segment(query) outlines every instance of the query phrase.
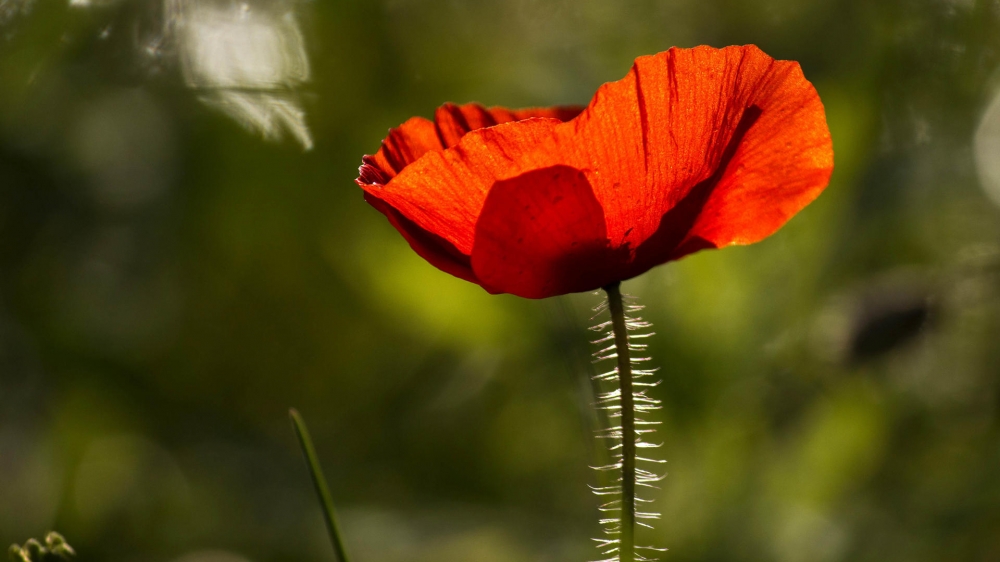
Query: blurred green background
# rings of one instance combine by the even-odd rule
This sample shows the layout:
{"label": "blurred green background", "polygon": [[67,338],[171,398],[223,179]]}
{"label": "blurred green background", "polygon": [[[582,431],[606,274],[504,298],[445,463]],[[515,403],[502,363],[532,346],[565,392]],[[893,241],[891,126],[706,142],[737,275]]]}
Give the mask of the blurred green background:
{"label": "blurred green background", "polygon": [[0,0],[0,545],[59,529],[86,560],[226,562],[332,559],[316,502],[286,414],[295,405],[311,424],[356,562],[579,561],[598,558],[588,538],[598,534],[592,429],[588,326],[596,294],[533,301],[494,295],[442,273],[420,260],[352,183],[362,155],[376,150],[387,129],[447,101],[522,106],[586,103],[599,84],[622,77],[635,57],[680,46],[756,43],[775,58],[799,60],[826,105],[836,153],[836,170],[828,191],[773,237],[757,245],[696,254],[625,283],[656,328],[650,352],[663,377],[660,438],[669,473],[656,497],[664,519],[642,540],[668,549],[666,561],[1000,561],[1000,344],[1000,106],[987,110],[1000,85],[1000,2],[993,0],[332,0],[326,1]]}

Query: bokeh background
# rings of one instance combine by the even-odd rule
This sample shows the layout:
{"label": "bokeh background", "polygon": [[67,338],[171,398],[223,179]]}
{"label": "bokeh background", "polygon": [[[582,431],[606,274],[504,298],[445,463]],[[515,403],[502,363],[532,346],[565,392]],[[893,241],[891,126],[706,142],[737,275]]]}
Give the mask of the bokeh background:
{"label": "bokeh background", "polygon": [[448,101],[521,106],[586,103],[598,85],[625,75],[634,57],[680,46],[756,43],[774,57],[798,60],[826,103],[837,166],[829,190],[773,237],[755,246],[696,254],[625,283],[656,327],[650,353],[661,370],[661,438],[669,475],[656,495],[664,519],[643,540],[668,550],[666,561],[1000,561],[1000,97],[1000,2],[993,0],[245,0],[0,0],[0,545],[58,529],[86,560],[228,562],[332,559],[318,508],[286,414],[291,405],[300,408],[313,429],[355,562],[578,561],[598,558],[589,539],[598,533],[592,464],[596,464],[587,326],[599,295],[584,294],[539,301],[492,295],[436,270],[417,257],[352,183],[362,155],[376,150],[387,129]]}

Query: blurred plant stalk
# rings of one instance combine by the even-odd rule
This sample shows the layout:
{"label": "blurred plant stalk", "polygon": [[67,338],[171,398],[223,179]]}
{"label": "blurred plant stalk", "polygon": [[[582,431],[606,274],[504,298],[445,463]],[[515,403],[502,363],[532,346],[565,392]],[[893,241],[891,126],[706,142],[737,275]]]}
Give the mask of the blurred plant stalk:
{"label": "blurred plant stalk", "polygon": [[339,528],[332,499],[308,429],[303,419],[295,408],[289,410],[290,417],[304,455],[320,504],[334,551],[338,562],[349,562]]}

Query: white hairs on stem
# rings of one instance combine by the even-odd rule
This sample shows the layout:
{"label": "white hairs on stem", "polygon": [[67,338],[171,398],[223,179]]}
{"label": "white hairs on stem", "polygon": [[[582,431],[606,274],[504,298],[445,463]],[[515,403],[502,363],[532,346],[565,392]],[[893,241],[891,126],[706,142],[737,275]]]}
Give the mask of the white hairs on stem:
{"label": "white hairs on stem", "polygon": [[[590,486],[593,493],[603,499],[598,508],[603,517],[599,521],[604,536],[593,539],[603,559],[592,562],[620,562],[619,551],[621,534],[623,446],[623,428],[614,421],[621,418],[621,388],[618,383],[619,370],[616,364],[611,370],[601,370],[592,377],[602,389],[596,395],[595,407],[607,413],[609,427],[596,430],[596,438],[607,443],[612,463],[592,467],[602,481],[612,481],[606,485]],[[633,381],[632,399],[635,421],[635,446],[637,451],[649,451],[660,448],[663,444],[650,441],[661,422],[642,419],[642,415],[662,408],[661,402],[647,394],[648,390],[660,384],[660,380],[647,381],[642,380],[656,375],[658,368],[645,367],[651,358],[630,356],[635,352],[645,352],[649,346],[641,341],[654,335],[651,324],[636,315],[645,307],[637,304],[634,296],[623,295],[626,331]],[[598,365],[617,360],[618,356],[612,320],[607,319],[609,304],[606,298],[594,308],[592,331],[601,335],[591,342],[598,349],[592,353],[593,363]],[[667,476],[636,465],[634,483],[636,488],[658,489],[657,483]],[[635,509],[636,526],[652,529],[651,522],[662,518],[659,512]],[[654,555],[667,549],[636,545],[634,549],[648,554],[634,553],[634,562],[651,562],[659,559]],[[665,464],[665,460],[636,455],[636,463],[658,468]],[[634,497],[635,504],[647,510],[653,499]]]}

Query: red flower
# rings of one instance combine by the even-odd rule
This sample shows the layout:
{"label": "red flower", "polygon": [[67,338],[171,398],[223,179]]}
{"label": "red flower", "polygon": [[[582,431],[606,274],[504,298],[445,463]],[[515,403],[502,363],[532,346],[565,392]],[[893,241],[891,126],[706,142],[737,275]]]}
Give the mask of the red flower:
{"label": "red flower", "polygon": [[365,156],[357,182],[365,191],[366,200],[385,215],[418,254],[440,269],[484,287],[488,291],[537,298],[594,289],[641,274],[652,267],[702,249],[752,243],[769,236],[826,188],[833,166],[832,144],[820,99],[796,62],[774,60],[753,45],[740,47],[677,49],[638,58],[625,79],[601,85],[588,107],[515,110],[446,104],[437,110],[434,122],[416,116],[392,131],[374,156]]}

